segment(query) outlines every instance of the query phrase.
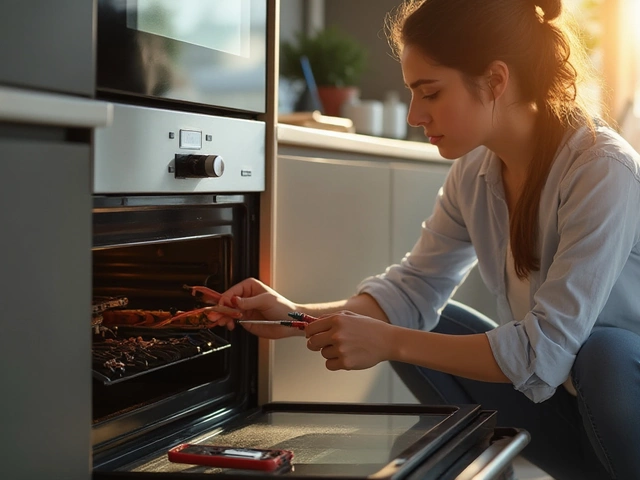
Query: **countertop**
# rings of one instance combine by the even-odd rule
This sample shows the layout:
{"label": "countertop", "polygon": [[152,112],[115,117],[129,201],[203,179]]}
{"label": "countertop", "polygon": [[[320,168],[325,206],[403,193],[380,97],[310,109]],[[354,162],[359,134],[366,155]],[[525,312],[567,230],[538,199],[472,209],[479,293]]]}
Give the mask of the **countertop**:
{"label": "countertop", "polygon": [[433,162],[442,162],[451,163],[451,160],[444,159],[439,153],[437,147],[427,143],[384,138],[354,133],[348,133],[282,124],[278,124],[277,131],[278,143],[282,145],[333,150],[344,152],[396,158],[407,160],[419,160]]}

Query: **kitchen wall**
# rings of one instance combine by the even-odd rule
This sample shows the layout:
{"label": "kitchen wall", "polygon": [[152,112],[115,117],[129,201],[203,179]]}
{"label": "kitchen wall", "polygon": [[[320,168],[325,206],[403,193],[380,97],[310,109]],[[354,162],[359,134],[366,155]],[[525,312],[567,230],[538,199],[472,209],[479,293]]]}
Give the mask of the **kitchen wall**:
{"label": "kitchen wall", "polygon": [[280,0],[280,42],[293,40],[295,32],[300,31],[304,28],[304,10],[303,0]]}
{"label": "kitchen wall", "polygon": [[399,92],[403,101],[408,104],[410,97],[408,90],[404,88],[404,84],[399,62],[393,57],[384,32],[384,23],[386,15],[400,3],[398,0],[325,0],[325,21],[327,25],[335,25],[342,29],[368,47],[369,53],[369,64],[368,71],[364,76],[360,85],[362,98],[367,98],[383,100],[387,91],[394,90]]}
{"label": "kitchen wall", "polygon": [[409,101],[408,91],[404,91],[403,81],[399,63],[392,55],[383,31],[385,15],[399,4],[399,0],[285,0],[281,0],[281,41],[290,40],[297,31],[306,31],[315,26],[335,25],[368,47],[369,53],[369,68],[360,85],[362,98],[383,99],[387,90],[396,90],[400,92],[405,102]]}

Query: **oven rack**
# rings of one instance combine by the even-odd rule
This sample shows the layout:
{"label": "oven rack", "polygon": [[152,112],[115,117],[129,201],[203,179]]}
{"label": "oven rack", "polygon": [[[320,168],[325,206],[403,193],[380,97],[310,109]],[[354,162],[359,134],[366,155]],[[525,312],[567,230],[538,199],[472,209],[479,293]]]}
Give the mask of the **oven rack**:
{"label": "oven rack", "polygon": [[124,326],[114,326],[94,336],[92,347],[92,374],[95,379],[107,385],[115,384],[219,351],[229,348],[232,344],[208,329],[200,328],[163,328]]}

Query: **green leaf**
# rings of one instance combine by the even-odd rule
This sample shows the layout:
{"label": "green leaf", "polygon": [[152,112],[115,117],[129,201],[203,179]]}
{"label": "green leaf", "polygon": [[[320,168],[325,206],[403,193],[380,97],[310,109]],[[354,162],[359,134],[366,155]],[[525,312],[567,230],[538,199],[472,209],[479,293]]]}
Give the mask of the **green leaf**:
{"label": "green leaf", "polygon": [[297,79],[304,79],[300,61],[301,56],[307,56],[317,85],[322,86],[357,86],[367,66],[368,61],[366,48],[356,40],[335,27],[330,27],[311,36],[297,32],[293,42],[282,42],[280,53],[280,74],[286,78]]}

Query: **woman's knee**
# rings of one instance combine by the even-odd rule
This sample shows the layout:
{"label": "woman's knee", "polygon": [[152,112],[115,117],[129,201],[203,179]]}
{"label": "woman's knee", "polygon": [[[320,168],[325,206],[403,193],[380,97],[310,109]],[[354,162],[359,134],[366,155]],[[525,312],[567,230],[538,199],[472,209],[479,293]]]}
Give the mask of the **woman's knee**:
{"label": "woman's knee", "polygon": [[[432,404],[453,403],[474,403],[473,400],[461,386],[457,379],[451,375],[405,363],[395,362],[390,362],[395,372],[417,399],[422,403]],[[493,321],[479,312],[465,305],[451,300],[443,310],[438,323],[433,332],[455,335],[464,335],[485,332],[497,326]]]}
{"label": "woman's knee", "polygon": [[[593,332],[579,351],[573,366],[572,377],[575,384],[584,395],[596,395],[603,394],[607,399],[608,405],[613,406],[612,402],[621,401],[615,410],[622,415],[637,413],[637,403],[640,399],[640,342],[640,337],[634,333],[623,329],[610,327],[598,329]],[[627,407],[632,407],[634,411],[626,411]],[[625,407],[625,403],[630,402],[629,406]]]}
{"label": "woman's knee", "polygon": [[637,412],[640,401],[640,337],[632,332],[616,328],[602,328],[593,332],[578,353],[572,371],[572,379],[578,393],[578,405],[586,432],[598,457],[614,478],[626,479],[640,471],[640,460],[637,454],[637,446],[640,442],[640,417]]}

